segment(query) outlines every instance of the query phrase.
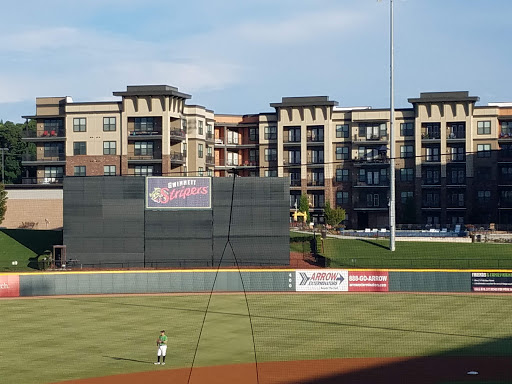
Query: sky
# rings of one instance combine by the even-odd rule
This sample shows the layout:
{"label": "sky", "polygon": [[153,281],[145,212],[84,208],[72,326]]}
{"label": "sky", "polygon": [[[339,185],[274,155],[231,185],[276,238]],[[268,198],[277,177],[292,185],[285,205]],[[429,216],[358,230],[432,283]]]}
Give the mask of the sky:
{"label": "sky", "polygon": [[[178,87],[180,91],[193,95],[187,103],[203,105],[219,114],[247,114],[273,111],[269,104],[288,96],[328,96],[344,107],[365,106],[388,109],[390,102],[390,0],[200,0],[24,0],[2,2],[0,32],[0,120],[22,122],[21,116],[35,114],[35,97],[70,96],[77,102],[118,100],[111,92],[125,90],[127,85],[165,84]],[[479,104],[512,101],[507,79],[512,61],[512,52],[509,48],[511,32],[512,0],[394,0],[395,107],[410,108],[407,98],[419,97],[420,92],[469,91],[471,96],[480,96]]]}

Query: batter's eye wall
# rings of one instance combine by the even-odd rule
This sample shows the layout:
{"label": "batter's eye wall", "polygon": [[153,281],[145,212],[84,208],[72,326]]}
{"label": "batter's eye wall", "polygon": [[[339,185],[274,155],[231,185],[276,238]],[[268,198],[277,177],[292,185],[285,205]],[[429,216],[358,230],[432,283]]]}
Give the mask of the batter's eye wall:
{"label": "batter's eye wall", "polygon": [[[64,216],[64,243],[67,248],[67,258],[76,260],[85,267],[108,267],[115,268],[138,267],[196,267],[218,265],[227,240],[232,196],[233,178],[212,178],[212,210],[165,210],[161,211],[145,210],[145,181],[143,177],[65,177],[63,186]],[[256,265],[289,265],[289,181],[285,178],[236,178],[233,197],[233,209],[230,240],[237,258],[241,266]],[[234,265],[233,253],[228,245],[222,266]]]}

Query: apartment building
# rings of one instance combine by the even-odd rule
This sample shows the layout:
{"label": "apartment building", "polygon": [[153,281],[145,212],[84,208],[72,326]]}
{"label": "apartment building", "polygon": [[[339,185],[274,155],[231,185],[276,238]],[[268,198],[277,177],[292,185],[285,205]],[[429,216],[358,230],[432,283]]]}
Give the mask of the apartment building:
{"label": "apartment building", "polygon": [[[351,228],[386,227],[388,223],[390,130],[389,109],[355,108],[341,107],[326,96],[302,97],[283,97],[281,101],[269,104],[275,111],[245,115],[217,114],[203,107],[184,103],[192,97],[171,86],[128,86],[126,91],[114,93],[121,101],[76,103],[69,98],[36,98],[36,115],[24,117],[37,120],[37,132],[27,132],[26,140],[37,144],[37,156],[24,158],[25,183],[36,184],[59,183],[63,176],[114,175],[169,175],[178,174],[256,177],[290,177],[290,209],[292,214],[301,195],[308,195],[311,217],[316,222],[323,223],[323,208],[326,201],[347,210],[346,225]],[[465,92],[430,92],[408,100],[412,107],[395,110],[395,135],[397,223],[448,227],[460,224],[512,224],[512,103],[495,103],[477,107],[478,98]]]}

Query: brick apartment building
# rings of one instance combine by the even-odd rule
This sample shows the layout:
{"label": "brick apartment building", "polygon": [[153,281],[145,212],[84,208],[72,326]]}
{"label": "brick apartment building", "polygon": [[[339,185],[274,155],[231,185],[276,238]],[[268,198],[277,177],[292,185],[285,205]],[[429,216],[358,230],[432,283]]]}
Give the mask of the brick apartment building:
{"label": "brick apartment building", "polygon": [[[243,177],[290,177],[290,211],[303,193],[308,195],[312,219],[323,223],[323,207],[326,201],[347,210],[347,226],[353,228],[386,227],[388,222],[389,178],[389,110],[368,107],[346,108],[325,96],[305,97],[285,97],[279,102],[269,104],[276,112],[241,115],[216,114],[202,106],[185,104],[192,97],[171,86],[128,86],[126,91],[114,92],[120,101],[74,103],[70,97],[36,98],[36,115],[23,117],[37,121],[37,132],[27,132],[25,140],[36,144],[37,155],[23,158],[24,184],[43,185],[62,183],[62,176],[123,175],[195,175],[230,176],[232,168]],[[447,228],[459,224],[512,224],[512,103],[495,103],[477,107],[478,98],[465,92],[435,92],[408,99],[413,107],[395,110],[396,195],[398,223],[415,223]]]}

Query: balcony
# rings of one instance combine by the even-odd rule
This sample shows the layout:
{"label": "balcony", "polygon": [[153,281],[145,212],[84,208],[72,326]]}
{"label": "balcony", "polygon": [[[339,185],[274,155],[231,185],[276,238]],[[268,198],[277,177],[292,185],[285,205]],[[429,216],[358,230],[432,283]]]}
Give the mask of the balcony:
{"label": "balcony", "polygon": [[300,145],[301,143],[301,142],[300,138],[290,138],[286,132],[285,133],[283,139],[283,144],[288,145]]}
{"label": "balcony", "polygon": [[447,135],[447,140],[450,141],[457,141],[457,140],[461,141],[465,141],[466,136],[465,132],[448,132]]}
{"label": "balcony", "polygon": [[512,178],[510,177],[499,177],[498,180],[498,186],[512,186]]}
{"label": "balcony", "polygon": [[215,165],[215,160],[214,156],[210,155],[206,155],[205,160],[206,163],[208,164]]}
{"label": "balcony", "polygon": [[370,205],[365,202],[363,203],[356,202],[354,206],[353,207],[354,210],[359,211],[385,211],[389,210],[387,204],[379,203],[381,204],[375,205]]}
{"label": "balcony", "polygon": [[187,157],[186,151],[182,151],[184,152],[172,152],[170,153],[170,157],[171,163],[179,163],[184,164],[186,161],[186,155]]}
{"label": "balcony", "polygon": [[308,179],[307,182],[307,186],[310,187],[323,187],[325,184],[324,180],[316,180]]}
{"label": "balcony", "polygon": [[291,179],[290,182],[290,187],[301,187],[301,180],[299,179],[300,180],[295,179]]}
{"label": "balcony", "polygon": [[147,140],[155,140],[160,139],[161,141],[162,135],[161,130],[141,131],[137,131],[133,130],[135,131],[129,131],[128,134],[128,140],[130,141]]}
{"label": "balcony", "polygon": [[283,160],[283,165],[288,166],[299,166],[301,165],[301,161],[299,160],[291,160],[293,161],[287,160]]}
{"label": "balcony", "polygon": [[128,163],[131,164],[144,164],[157,163],[161,163],[162,159],[161,155],[159,154],[154,154],[152,155],[133,155],[128,157]]}
{"label": "balcony", "polygon": [[26,130],[22,131],[22,140],[29,142],[40,142],[59,141],[63,141],[66,139],[65,134],[65,129],[58,129],[56,130],[46,130],[30,131]]}
{"label": "balcony", "polygon": [[422,204],[422,209],[441,209],[441,207],[440,202],[428,201],[423,201]]}
{"label": "balcony", "polygon": [[498,151],[498,162],[507,163],[508,163],[512,162],[512,152],[508,150],[502,150]]}
{"label": "balcony", "polygon": [[63,182],[63,178],[62,176],[60,177],[26,177],[22,178],[22,184],[25,185],[40,185],[51,186],[49,185],[57,186],[61,186]]}
{"label": "balcony", "polygon": [[206,141],[215,142],[217,141],[214,138],[214,137],[213,133],[209,132],[207,132],[206,135]]}
{"label": "balcony", "polygon": [[512,134],[506,133],[500,133],[499,136],[498,140],[501,142],[512,142]]}
{"label": "balcony", "polygon": [[362,143],[366,142],[373,143],[378,142],[387,143],[388,141],[388,136],[386,135],[372,135],[360,136],[356,134],[357,135],[353,135],[353,141],[355,142]]}
{"label": "balcony", "polygon": [[376,184],[368,183],[364,181],[359,181],[359,180],[355,182],[354,187],[361,188],[389,188],[389,182],[388,180],[384,180]]}
{"label": "balcony", "polygon": [[25,166],[51,165],[65,165],[66,159],[65,153],[61,152],[57,152],[53,153],[47,153],[46,156],[38,156],[34,154],[22,154],[22,165]]}
{"label": "balcony", "polygon": [[440,140],[440,132],[422,132],[421,137],[422,141],[436,141]]}
{"label": "balcony", "polygon": [[186,139],[186,131],[182,129],[176,128],[170,130],[170,140],[173,141],[182,141]]}
{"label": "balcony", "polygon": [[356,157],[354,160],[354,165],[356,166],[373,165],[388,165],[389,163],[389,158],[384,154],[380,154],[375,156],[370,156]]}

